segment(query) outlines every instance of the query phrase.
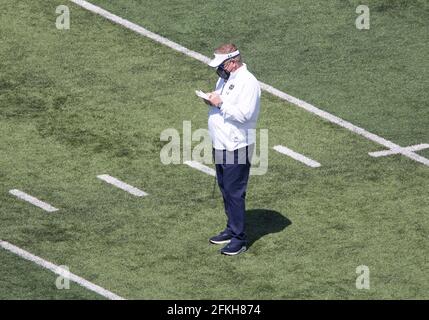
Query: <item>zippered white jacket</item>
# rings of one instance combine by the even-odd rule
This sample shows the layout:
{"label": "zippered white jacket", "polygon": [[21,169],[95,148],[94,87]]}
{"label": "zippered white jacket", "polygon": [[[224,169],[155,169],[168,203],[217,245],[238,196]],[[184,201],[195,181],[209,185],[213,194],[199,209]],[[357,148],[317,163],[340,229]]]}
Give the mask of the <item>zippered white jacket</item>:
{"label": "zippered white jacket", "polygon": [[221,78],[217,80],[215,91],[221,96],[222,104],[220,108],[214,107],[209,107],[208,118],[208,127],[214,149],[232,151],[246,146],[256,142],[256,126],[259,113],[261,90],[258,80],[247,70],[247,66],[244,63],[240,68],[230,74],[228,81],[226,82]]}

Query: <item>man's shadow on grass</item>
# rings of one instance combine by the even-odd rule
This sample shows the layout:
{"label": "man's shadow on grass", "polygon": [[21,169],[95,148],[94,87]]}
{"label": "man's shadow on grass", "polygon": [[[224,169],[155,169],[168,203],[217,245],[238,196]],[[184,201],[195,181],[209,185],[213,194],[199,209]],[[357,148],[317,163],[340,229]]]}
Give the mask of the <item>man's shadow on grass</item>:
{"label": "man's shadow on grass", "polygon": [[276,211],[264,209],[253,209],[246,211],[246,230],[248,245],[248,249],[252,246],[254,242],[258,240],[262,237],[269,234],[274,233],[280,232],[293,223],[289,219],[285,217],[280,213]]}

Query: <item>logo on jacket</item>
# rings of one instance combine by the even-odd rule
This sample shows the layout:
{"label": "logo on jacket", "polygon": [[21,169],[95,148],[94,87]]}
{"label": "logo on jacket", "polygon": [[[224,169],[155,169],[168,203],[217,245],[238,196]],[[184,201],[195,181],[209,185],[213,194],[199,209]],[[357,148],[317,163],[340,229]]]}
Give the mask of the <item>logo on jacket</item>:
{"label": "logo on jacket", "polygon": [[229,90],[232,90],[234,88],[234,84],[232,84],[229,86]]}

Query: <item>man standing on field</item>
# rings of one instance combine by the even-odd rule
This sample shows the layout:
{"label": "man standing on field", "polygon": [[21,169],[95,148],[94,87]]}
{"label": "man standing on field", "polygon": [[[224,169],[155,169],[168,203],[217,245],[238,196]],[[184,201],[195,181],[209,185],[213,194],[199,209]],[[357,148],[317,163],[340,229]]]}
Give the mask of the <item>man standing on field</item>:
{"label": "man standing on field", "polygon": [[256,139],[255,135],[260,106],[260,99],[261,91],[258,80],[247,70],[247,66],[242,61],[240,53],[234,44],[224,44],[215,50],[214,59],[208,64],[215,69],[219,77],[216,86],[215,91],[209,94],[209,100],[208,127],[213,145],[213,153],[215,161],[217,181],[224,200],[224,206],[227,217],[227,224],[225,229],[219,234],[209,239],[211,244],[227,244],[219,251],[224,255],[236,255],[247,250],[247,243],[245,231],[245,198],[250,169],[250,163]]}

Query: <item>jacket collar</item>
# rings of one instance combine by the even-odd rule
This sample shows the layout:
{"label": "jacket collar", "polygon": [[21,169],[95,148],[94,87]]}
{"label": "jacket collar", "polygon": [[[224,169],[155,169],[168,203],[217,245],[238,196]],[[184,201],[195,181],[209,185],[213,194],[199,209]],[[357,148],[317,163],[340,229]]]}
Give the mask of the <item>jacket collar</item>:
{"label": "jacket collar", "polygon": [[244,70],[247,70],[247,66],[244,62],[242,65],[242,66],[233,72],[232,71],[230,75],[230,79],[231,79],[235,78],[238,74]]}

